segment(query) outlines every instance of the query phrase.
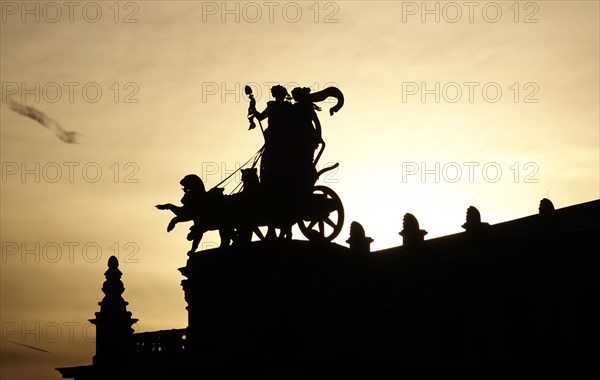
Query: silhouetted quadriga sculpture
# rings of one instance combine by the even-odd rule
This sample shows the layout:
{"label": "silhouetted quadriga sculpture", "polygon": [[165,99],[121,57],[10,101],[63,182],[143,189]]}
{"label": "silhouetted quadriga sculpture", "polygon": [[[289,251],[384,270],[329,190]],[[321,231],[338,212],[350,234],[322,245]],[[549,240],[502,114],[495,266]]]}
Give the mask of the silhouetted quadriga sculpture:
{"label": "silhouetted quadriga sculpture", "polygon": [[[211,230],[219,230],[222,245],[249,243],[254,233],[260,240],[275,237],[291,239],[293,226],[297,225],[306,238],[313,239],[316,235],[328,241],[335,239],[342,230],[344,219],[344,209],[339,197],[329,186],[315,185],[320,175],[337,167],[338,163],[317,171],[317,164],[325,148],[321,135],[321,124],[316,112],[322,110],[315,104],[332,96],[338,101],[330,110],[331,116],[343,106],[344,98],[340,90],[332,86],[312,94],[309,88],[295,88],[292,92],[294,104],[285,87],[277,85],[270,90],[275,100],[267,102],[267,107],[261,112],[257,111],[251,88],[246,85],[246,93],[251,100],[248,111],[249,131],[256,127],[254,119],[258,120],[265,140],[263,147],[241,167],[220,183],[207,192],[202,181],[195,173],[185,176],[180,182],[185,194],[181,200],[182,206],[176,206],[170,203],[157,205],[158,209],[171,211],[175,214],[166,231],[171,231],[178,222],[193,221],[187,239],[193,242],[190,253],[196,251],[204,233]],[[220,186],[239,171],[241,172],[241,189],[236,189],[230,194],[226,194]],[[268,125],[264,130],[261,121],[268,118]],[[259,227],[268,227],[267,234],[263,233]]]}

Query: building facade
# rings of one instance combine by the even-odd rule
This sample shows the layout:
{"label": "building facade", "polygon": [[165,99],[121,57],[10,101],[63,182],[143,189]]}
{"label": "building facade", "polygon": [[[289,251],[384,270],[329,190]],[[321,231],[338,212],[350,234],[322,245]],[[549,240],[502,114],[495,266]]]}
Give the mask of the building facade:
{"label": "building facade", "polygon": [[186,266],[179,269],[188,312],[187,328],[136,333],[130,327],[136,321],[127,310],[116,257],[109,260],[100,309],[92,321],[97,327],[96,355],[88,366],[57,368],[62,377],[82,380],[112,377],[138,379],[151,377],[184,378],[190,372],[206,378],[315,378],[315,374],[354,375],[399,374],[405,368],[516,368],[593,367],[600,356],[598,345],[600,335],[598,301],[600,286],[599,275],[600,199],[556,210],[548,199],[541,200],[538,214],[494,225],[482,222],[478,209],[468,208],[463,232],[429,240],[414,215],[405,214],[401,234],[403,245],[371,253],[371,241],[360,224],[353,222],[348,246],[319,241],[261,240],[242,247],[223,247],[189,254]]}

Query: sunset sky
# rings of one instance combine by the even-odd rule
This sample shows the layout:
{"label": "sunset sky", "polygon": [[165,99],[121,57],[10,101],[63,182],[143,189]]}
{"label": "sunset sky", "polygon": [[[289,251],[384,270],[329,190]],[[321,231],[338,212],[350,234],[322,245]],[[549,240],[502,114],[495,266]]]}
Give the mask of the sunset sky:
{"label": "sunset sky", "polygon": [[[246,84],[253,85],[259,110],[266,106],[272,85],[312,87],[313,91],[336,85],[345,95],[345,106],[332,117],[327,110],[335,103],[323,101],[320,116],[326,148],[319,164],[340,163],[339,168],[318,180],[339,194],[346,214],[343,230],[333,242],[346,246],[351,221],[362,223],[374,251],[401,245],[402,218],[407,212],[416,216],[428,239],[461,232],[468,206],[476,206],[484,222],[494,224],[537,213],[541,198],[550,198],[556,209],[600,198],[599,87],[599,1],[402,2],[392,1],[203,2],[199,1],[43,2],[1,1],[0,34],[2,101],[0,106],[2,179],[1,186],[1,378],[61,378],[54,368],[89,364],[94,354],[95,329],[87,322],[98,310],[108,257],[118,255],[129,309],[138,320],[137,332],[186,327],[187,319],[179,270],[186,262],[188,223],[166,232],[171,213],[154,208],[157,203],[179,203],[182,193],[179,182],[185,174],[198,173],[209,189],[254,155],[264,142],[259,129],[248,131]],[[218,233],[206,233],[201,249],[219,245]],[[45,126],[17,109],[43,112]],[[78,143],[68,143],[58,137],[75,131]],[[293,238],[306,239],[295,229]]]}

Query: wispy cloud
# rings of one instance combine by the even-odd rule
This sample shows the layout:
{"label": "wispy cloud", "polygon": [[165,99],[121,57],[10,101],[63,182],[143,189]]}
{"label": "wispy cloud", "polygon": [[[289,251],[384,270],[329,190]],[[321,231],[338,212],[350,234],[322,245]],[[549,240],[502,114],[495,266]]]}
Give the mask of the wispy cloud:
{"label": "wispy cloud", "polygon": [[10,343],[11,343],[24,347],[34,350],[40,351],[45,353],[49,353],[51,352],[37,347],[21,343],[8,340],[6,341]]}
{"label": "wispy cloud", "polygon": [[78,133],[73,131],[69,131],[63,128],[59,122],[51,118],[41,111],[31,106],[21,104],[13,100],[9,97],[7,97],[6,103],[11,110],[36,121],[43,126],[49,129],[62,141],[66,143],[74,144],[78,143]]}

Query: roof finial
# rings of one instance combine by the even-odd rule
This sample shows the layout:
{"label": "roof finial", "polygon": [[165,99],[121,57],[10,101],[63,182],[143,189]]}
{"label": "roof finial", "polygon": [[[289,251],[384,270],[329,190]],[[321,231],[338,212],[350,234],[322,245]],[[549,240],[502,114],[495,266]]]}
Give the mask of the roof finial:
{"label": "roof finial", "polygon": [[101,302],[97,303],[100,305],[100,311],[95,313],[96,318],[89,321],[96,326],[96,354],[94,357],[94,363],[111,363],[126,358],[126,354],[130,353],[129,336],[135,331],[131,326],[139,320],[131,317],[132,313],[126,310],[128,303],[123,299],[122,294],[125,289],[121,279],[122,273],[119,269],[119,263],[116,256],[111,256],[108,260],[108,268],[104,274],[106,279],[102,286],[102,290],[105,295]]}
{"label": "roof finial", "polygon": [[424,237],[428,232],[419,228],[419,224],[415,216],[409,213],[406,213],[403,219],[403,230],[399,233],[403,238],[403,245],[409,246],[422,243],[424,241]]}

